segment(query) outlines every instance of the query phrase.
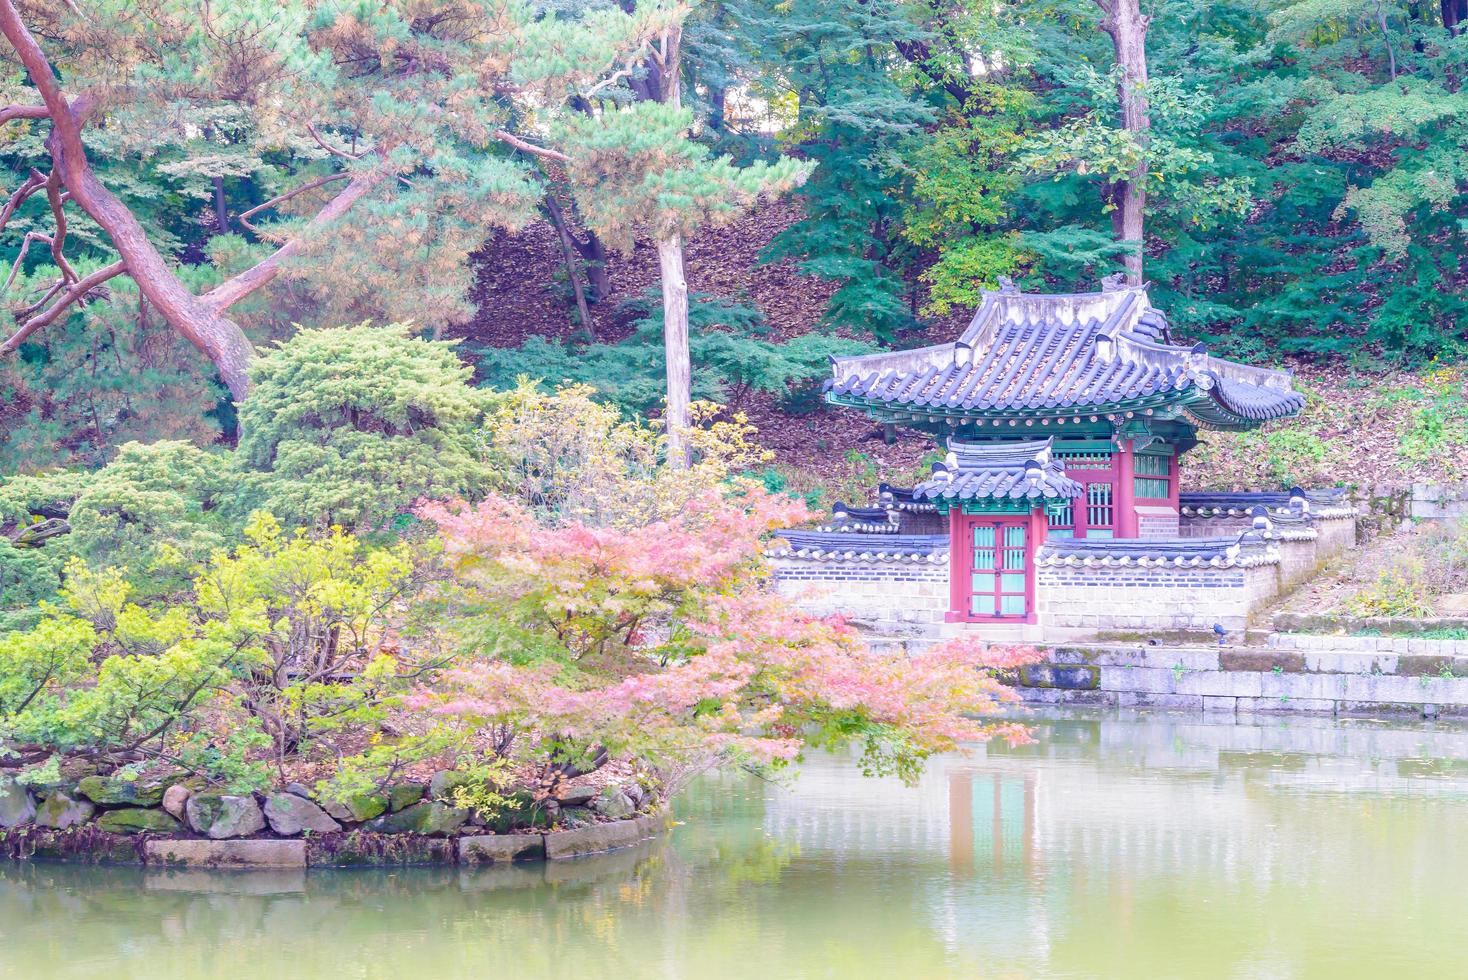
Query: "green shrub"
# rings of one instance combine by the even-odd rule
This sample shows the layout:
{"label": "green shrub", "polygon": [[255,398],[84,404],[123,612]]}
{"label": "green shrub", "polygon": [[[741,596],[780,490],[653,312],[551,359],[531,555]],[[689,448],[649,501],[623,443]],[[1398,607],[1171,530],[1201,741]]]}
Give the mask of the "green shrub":
{"label": "green shrub", "polygon": [[168,440],[146,445],[132,442],[121,446],[113,460],[95,473],[64,472],[50,475],[15,477],[0,484],[0,523],[21,524],[38,517],[65,517],[72,532],[50,539],[38,548],[13,548],[6,542],[0,556],[0,610],[21,611],[55,595],[62,567],[74,556],[97,568],[124,567],[131,569],[129,584],[135,596],[163,595],[185,586],[190,568],[230,541],[235,531],[224,503],[235,498],[238,482],[227,454],[203,450],[186,442]]}
{"label": "green shrub", "polygon": [[1267,470],[1271,479],[1281,486],[1306,485],[1321,482],[1323,465],[1331,454],[1331,444],[1313,432],[1298,428],[1288,428],[1267,433],[1263,437]]}
{"label": "green shrub", "polygon": [[407,325],[362,326],[305,330],[260,357],[250,372],[255,387],[241,407],[237,464],[261,496],[257,502],[290,526],[334,524],[358,528],[387,524],[402,517],[419,497],[472,496],[481,493],[489,472],[481,428],[492,397],[468,384],[471,372],[458,358],[451,343],[410,338]]}

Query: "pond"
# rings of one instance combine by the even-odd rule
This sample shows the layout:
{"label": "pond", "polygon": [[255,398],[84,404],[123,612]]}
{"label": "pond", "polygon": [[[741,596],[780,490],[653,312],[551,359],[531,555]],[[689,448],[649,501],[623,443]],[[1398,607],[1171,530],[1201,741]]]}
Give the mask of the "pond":
{"label": "pond", "polygon": [[541,867],[233,874],[0,863],[0,976],[7,978],[191,978],[710,978],[1150,977],[1319,978],[1468,975],[1462,932],[1468,865],[1468,731],[1448,726],[1298,719],[1245,725],[1184,716],[1119,717],[1036,717],[1038,744],[1014,749],[998,746],[937,760],[917,787],[863,779],[846,758],[815,757],[788,787],[740,775],[705,779],[679,802],[680,825],[669,837],[628,851]]}

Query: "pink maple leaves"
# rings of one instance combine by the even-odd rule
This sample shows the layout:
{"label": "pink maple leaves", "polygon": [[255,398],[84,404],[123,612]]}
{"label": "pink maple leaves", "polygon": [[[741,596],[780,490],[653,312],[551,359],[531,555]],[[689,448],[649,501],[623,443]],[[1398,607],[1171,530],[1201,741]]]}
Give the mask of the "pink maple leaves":
{"label": "pink maple leaves", "polygon": [[1017,742],[1027,738],[1022,727],[990,718],[1013,695],[994,675],[1033,656],[1029,651],[991,649],[970,641],[953,641],[919,657],[875,655],[845,622],[808,617],[762,586],[761,548],[771,531],[808,517],[803,504],[746,485],[736,496],[715,490],[695,495],[675,518],[626,527],[540,526],[527,510],[498,497],[473,506],[458,502],[424,504],[418,513],[438,526],[461,606],[512,633],[512,648],[471,658],[410,700],[411,707],[468,724],[546,733],[605,746],[612,754],[655,768],[700,767],[735,758],[766,762],[792,759],[806,743],[877,742],[911,762],[967,742],[1001,736]]}

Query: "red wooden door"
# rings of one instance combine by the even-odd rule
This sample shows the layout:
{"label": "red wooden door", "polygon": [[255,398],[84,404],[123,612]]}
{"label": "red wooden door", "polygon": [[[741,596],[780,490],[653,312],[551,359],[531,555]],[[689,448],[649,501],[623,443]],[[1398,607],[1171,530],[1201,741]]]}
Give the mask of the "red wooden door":
{"label": "red wooden door", "polygon": [[1031,555],[1033,530],[1029,515],[987,517],[954,515],[954,520],[962,522],[962,531],[956,543],[961,549],[953,558],[955,575],[959,576],[954,596],[961,601],[956,611],[961,618],[975,620],[1023,620],[1029,618],[1033,610]]}

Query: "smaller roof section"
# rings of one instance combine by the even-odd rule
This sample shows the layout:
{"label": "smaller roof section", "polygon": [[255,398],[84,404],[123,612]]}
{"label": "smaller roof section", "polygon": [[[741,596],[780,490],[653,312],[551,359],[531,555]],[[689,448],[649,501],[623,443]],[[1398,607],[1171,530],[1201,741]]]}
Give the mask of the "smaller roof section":
{"label": "smaller roof section", "polygon": [[945,461],[934,464],[931,477],[913,489],[914,500],[958,502],[977,500],[1064,500],[1084,495],[1083,486],[1067,475],[1062,464],[1054,457],[1051,439],[1016,442],[979,442],[949,438],[949,452]]}

